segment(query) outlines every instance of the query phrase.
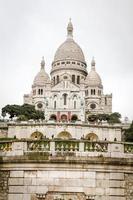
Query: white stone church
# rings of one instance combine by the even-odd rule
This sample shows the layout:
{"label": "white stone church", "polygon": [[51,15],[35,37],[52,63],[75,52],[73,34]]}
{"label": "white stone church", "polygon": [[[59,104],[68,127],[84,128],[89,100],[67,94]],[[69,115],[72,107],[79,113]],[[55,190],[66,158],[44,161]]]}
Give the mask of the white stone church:
{"label": "white stone church", "polygon": [[95,61],[93,57],[91,64],[91,68],[89,72],[87,70],[87,64],[82,50],[78,44],[74,41],[73,36],[73,26],[70,20],[67,27],[67,37],[65,41],[60,45],[55,54],[50,75],[51,79],[47,73],[46,74],[44,57],[41,62],[41,68],[40,70],[34,79],[31,94],[24,94],[24,103],[35,105],[36,109],[43,110],[45,115],[45,120],[54,120],[58,122],[61,121],[71,121],[76,120],[84,122],[86,118],[87,114],[91,114],[102,113],[110,114],[112,111],[112,94],[106,96],[103,92],[103,87],[101,79],[99,75],[96,71]]}

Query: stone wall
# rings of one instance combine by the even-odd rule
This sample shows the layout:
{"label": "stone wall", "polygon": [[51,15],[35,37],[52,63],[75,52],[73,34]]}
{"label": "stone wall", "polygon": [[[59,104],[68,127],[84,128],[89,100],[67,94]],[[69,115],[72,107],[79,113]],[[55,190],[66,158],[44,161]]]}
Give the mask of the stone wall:
{"label": "stone wall", "polygon": [[133,174],[128,173],[130,174],[125,173],[125,192],[126,200],[133,200]]}
{"label": "stone wall", "polygon": [[121,141],[121,126],[120,124],[114,125],[102,124],[104,125],[99,125],[79,124],[71,124],[55,123],[57,124],[52,123],[28,124],[17,123],[15,124],[9,124],[8,129],[8,137],[13,138],[15,135],[18,139],[25,138],[30,138],[32,134],[33,133],[37,131],[42,133],[43,136],[48,138],[51,139],[53,135],[56,139],[60,133],[64,131],[70,133],[71,137],[77,139],[86,138],[88,134],[93,133],[97,135],[100,141],[104,141],[106,137],[107,142],[108,141],[112,141],[113,142],[116,137],[117,142],[118,141]]}
{"label": "stone wall", "polygon": [[[8,171],[3,173],[3,172],[0,173],[3,178],[1,179],[2,187],[0,192],[2,195],[0,200],[7,200],[7,192],[8,194],[8,200],[55,200],[61,199],[64,200],[112,200],[133,200],[133,172],[128,174],[123,171],[131,171],[127,167],[114,166],[110,166],[99,164],[95,165],[91,164],[87,166],[88,165],[74,164],[52,164],[36,163],[26,164],[15,164],[11,167],[10,176]],[[9,190],[7,189],[9,184]]]}
{"label": "stone wall", "polygon": [[5,170],[4,171],[0,171],[0,200],[7,200],[8,196],[8,190],[9,192],[8,187],[8,183],[10,172]]}

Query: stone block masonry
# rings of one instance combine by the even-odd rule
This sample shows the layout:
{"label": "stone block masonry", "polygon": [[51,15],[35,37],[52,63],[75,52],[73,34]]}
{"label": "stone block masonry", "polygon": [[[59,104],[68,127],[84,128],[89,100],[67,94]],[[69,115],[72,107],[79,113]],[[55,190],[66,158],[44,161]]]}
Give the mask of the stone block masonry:
{"label": "stone block masonry", "polygon": [[8,181],[10,173],[11,172],[7,171],[3,170],[5,171],[0,171],[0,200],[7,200],[8,196],[8,192],[9,190],[8,185]]}

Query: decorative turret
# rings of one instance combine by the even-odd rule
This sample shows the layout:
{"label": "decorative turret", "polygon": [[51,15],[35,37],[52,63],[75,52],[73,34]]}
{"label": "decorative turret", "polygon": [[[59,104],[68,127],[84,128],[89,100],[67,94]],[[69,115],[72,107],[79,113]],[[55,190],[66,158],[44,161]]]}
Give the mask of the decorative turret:
{"label": "decorative turret", "polygon": [[97,87],[103,88],[101,79],[99,75],[96,71],[95,66],[96,62],[95,64],[95,61],[93,56],[91,63],[91,70],[88,74],[86,78],[86,84],[89,86],[94,86],[92,87],[99,86]]}
{"label": "decorative turret", "polygon": [[40,64],[41,64],[41,68],[37,75],[36,76],[34,80],[33,85],[42,85],[43,86],[50,81],[50,79],[48,75],[45,71],[45,64],[44,57],[42,57],[42,60]]}

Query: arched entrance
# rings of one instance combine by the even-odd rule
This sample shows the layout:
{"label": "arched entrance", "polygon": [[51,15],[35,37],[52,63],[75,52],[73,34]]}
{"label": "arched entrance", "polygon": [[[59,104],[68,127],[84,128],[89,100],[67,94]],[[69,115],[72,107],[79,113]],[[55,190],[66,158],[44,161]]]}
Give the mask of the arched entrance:
{"label": "arched entrance", "polygon": [[64,131],[60,132],[57,136],[57,138],[66,139],[71,139],[72,137],[70,133],[66,131]]}
{"label": "arched entrance", "polygon": [[72,115],[71,120],[73,122],[77,121],[78,119],[77,115]]}
{"label": "arched entrance", "polygon": [[61,114],[61,121],[63,122],[67,122],[67,115],[63,114],[62,116]]}
{"label": "arched entrance", "polygon": [[94,133],[90,133],[86,135],[85,139],[86,139],[90,141],[98,141],[99,140],[98,136]]}
{"label": "arched entrance", "polygon": [[43,134],[41,132],[37,131],[36,131],[32,133],[30,137],[32,139],[38,139],[39,140],[43,138]]}
{"label": "arched entrance", "polygon": [[52,114],[50,117],[50,120],[56,121],[57,119],[56,115]]}

